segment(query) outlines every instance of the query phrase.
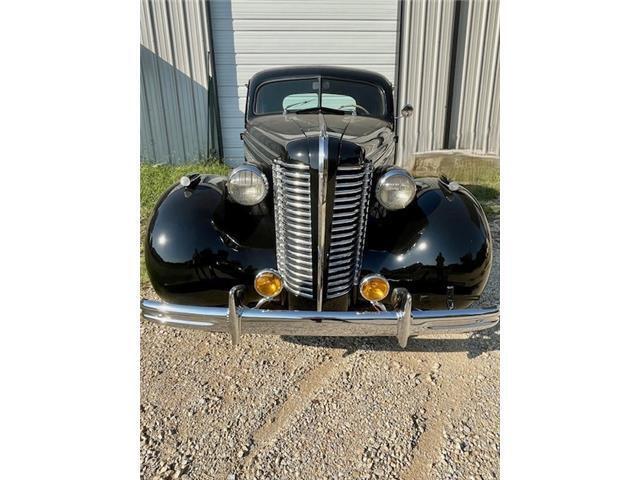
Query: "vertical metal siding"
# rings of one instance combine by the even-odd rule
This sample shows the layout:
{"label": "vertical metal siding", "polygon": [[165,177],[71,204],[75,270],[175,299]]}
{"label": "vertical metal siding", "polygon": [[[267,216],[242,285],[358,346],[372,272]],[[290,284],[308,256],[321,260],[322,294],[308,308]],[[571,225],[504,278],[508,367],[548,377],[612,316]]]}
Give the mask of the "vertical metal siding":
{"label": "vertical metal siding", "polygon": [[181,1],[177,0],[141,0],[141,162],[180,164],[204,160],[210,155],[210,137],[208,121],[208,81],[207,56],[210,49],[207,28],[207,18],[204,0]]}
{"label": "vertical metal siding", "polygon": [[357,67],[380,72],[393,82],[396,62],[397,2],[389,0],[276,0],[267,2],[262,0],[216,0],[211,3],[212,26],[225,162],[235,164],[243,160],[244,150],[239,135],[243,128],[246,90],[245,84],[251,76],[262,69],[279,66],[320,64]]}
{"label": "vertical metal siding", "polygon": [[499,0],[462,0],[457,5],[455,0],[404,0],[402,7],[402,46],[399,60],[398,109],[408,102],[415,107],[415,116],[398,121],[399,135],[397,163],[409,169],[413,168],[415,154],[448,149],[456,149],[485,154],[499,154]]}
{"label": "vertical metal siding", "polygon": [[407,103],[412,104],[416,110],[414,116],[398,121],[398,136],[397,163],[412,170],[414,153],[441,149],[445,148],[446,108],[449,81],[455,5],[452,0],[408,0],[403,5],[402,33],[402,47],[399,61],[401,73],[398,82],[398,110]]}
{"label": "vertical metal siding", "polygon": [[471,0],[463,3],[466,10],[464,29],[459,30],[465,34],[464,49],[462,53],[461,79],[459,90],[454,97],[455,100],[452,105],[452,137],[449,142],[450,148],[468,150],[478,153],[499,155],[499,9],[499,2],[495,0]]}

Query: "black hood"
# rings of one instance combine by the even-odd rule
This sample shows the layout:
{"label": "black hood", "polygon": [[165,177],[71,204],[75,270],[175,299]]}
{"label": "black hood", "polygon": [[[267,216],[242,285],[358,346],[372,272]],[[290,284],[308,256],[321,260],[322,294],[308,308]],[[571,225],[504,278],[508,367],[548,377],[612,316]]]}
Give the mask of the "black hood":
{"label": "black hood", "polygon": [[351,157],[357,152],[353,150],[361,150],[357,154],[374,162],[381,158],[386,158],[391,144],[389,140],[391,133],[390,125],[385,121],[377,118],[353,115],[313,113],[296,114],[292,113],[286,115],[280,114],[260,116],[252,120],[245,135],[245,141],[249,151],[255,158],[247,159],[267,166],[276,158],[293,161],[308,161],[309,155],[317,146],[318,139],[324,126],[326,133],[334,147],[332,151],[338,154],[339,163],[345,155]]}

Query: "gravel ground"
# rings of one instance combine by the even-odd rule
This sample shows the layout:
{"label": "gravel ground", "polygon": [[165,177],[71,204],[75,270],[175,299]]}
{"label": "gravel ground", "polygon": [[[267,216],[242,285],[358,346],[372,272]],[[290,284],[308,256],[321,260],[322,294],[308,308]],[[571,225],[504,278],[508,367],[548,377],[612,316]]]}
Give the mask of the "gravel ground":
{"label": "gravel ground", "polygon": [[[361,338],[284,337],[244,335],[240,346],[233,348],[227,335],[171,329],[141,322],[141,478],[146,479],[337,479],[491,479],[499,477],[499,327],[476,334],[442,335],[410,339],[406,350],[399,349],[394,338]],[[499,218],[491,222],[495,245],[491,277],[480,304],[499,302]],[[143,296],[157,298],[151,289],[142,289]]]}

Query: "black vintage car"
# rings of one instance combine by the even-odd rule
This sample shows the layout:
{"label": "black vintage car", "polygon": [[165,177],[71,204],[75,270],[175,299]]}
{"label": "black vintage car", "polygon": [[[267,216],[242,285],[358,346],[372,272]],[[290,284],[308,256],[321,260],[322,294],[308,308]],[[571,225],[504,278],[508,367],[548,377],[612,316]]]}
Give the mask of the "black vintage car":
{"label": "black vintage car", "polygon": [[373,335],[396,336],[404,348],[409,336],[429,332],[482,330],[498,323],[499,308],[467,309],[483,292],[491,267],[492,243],[487,220],[479,204],[465,188],[444,178],[415,179],[406,171],[394,165],[396,121],[413,112],[408,104],[396,118],[391,84],[381,75],[361,70],[329,67],[299,67],[265,70],[253,76],[248,84],[244,138],[246,162],[234,169],[228,177],[194,174],[184,177],[161,197],[150,222],[145,245],[146,264],[154,289],[165,302],[142,300],[142,315],[146,319],[171,326],[230,332],[235,344],[243,333],[302,335]]}

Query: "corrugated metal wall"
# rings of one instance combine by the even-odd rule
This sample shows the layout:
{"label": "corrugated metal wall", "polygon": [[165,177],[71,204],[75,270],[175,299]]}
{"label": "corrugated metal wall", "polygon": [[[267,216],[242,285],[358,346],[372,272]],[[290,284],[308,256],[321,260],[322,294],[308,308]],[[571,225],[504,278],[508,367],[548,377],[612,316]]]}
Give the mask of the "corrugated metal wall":
{"label": "corrugated metal wall", "polygon": [[415,116],[399,121],[398,163],[411,169],[416,154],[448,149],[464,150],[478,154],[499,155],[499,1],[492,0],[402,0],[401,5],[401,40],[398,87],[398,106],[410,103],[415,107]]}
{"label": "corrugated metal wall", "polygon": [[456,75],[452,99],[452,120],[448,148],[471,150],[475,152],[499,154],[499,2],[495,0],[471,0],[460,3],[460,26],[458,32],[458,49],[456,59]]}
{"label": "corrugated metal wall", "polygon": [[448,92],[450,80],[455,3],[450,0],[410,0],[402,2],[401,38],[397,103],[399,109],[408,102],[414,106],[415,114],[411,117],[399,120],[399,139],[397,149],[397,163],[408,166],[413,153],[427,151],[445,149],[446,116]]}
{"label": "corrugated metal wall", "polygon": [[208,91],[209,79],[208,64],[209,40],[205,0],[171,1],[141,0],[141,83],[140,129],[141,133],[141,161],[145,162],[174,164],[201,161],[216,153],[211,139],[208,110],[209,106]]}
{"label": "corrugated metal wall", "polygon": [[211,4],[212,26],[225,162],[235,164],[243,160],[244,150],[239,135],[243,129],[246,90],[245,85],[252,75],[263,69],[278,66],[319,64],[357,67],[380,72],[393,82],[395,77],[397,17],[397,3],[393,0],[278,0],[274,1],[254,0],[214,0]]}

